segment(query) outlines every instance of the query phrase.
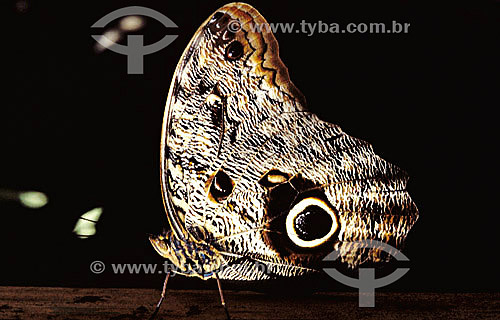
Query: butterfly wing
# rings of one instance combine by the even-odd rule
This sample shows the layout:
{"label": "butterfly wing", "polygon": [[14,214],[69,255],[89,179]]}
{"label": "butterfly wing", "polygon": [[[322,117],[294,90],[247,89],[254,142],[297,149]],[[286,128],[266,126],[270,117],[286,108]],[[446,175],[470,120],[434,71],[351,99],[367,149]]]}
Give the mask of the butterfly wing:
{"label": "butterfly wing", "polygon": [[[189,260],[209,266],[204,271],[222,267],[221,278],[249,280],[301,275],[315,270],[318,261],[334,249],[340,249],[342,261],[354,266],[367,257],[375,259],[378,253],[374,250],[355,248],[348,245],[349,241],[363,239],[379,239],[401,243],[419,213],[405,190],[407,178],[404,172],[375,155],[370,144],[345,134],[338,126],[322,121],[306,110],[304,97],[289,79],[287,70],[279,58],[277,43],[264,18],[251,6],[239,2],[222,7],[202,24],[185,50],[176,69],[169,92],[162,131],[161,166],[163,196],[172,235],[151,241],[159,253],[179,265]],[[209,277],[185,268],[185,274]]]}

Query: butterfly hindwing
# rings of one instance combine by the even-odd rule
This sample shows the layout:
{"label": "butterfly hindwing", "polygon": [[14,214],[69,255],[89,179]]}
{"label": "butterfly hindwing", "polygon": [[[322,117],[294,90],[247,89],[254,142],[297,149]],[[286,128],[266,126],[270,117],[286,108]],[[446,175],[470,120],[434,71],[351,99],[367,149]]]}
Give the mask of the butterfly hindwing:
{"label": "butterfly hindwing", "polygon": [[[172,232],[152,241],[157,251],[178,266],[183,274],[210,278],[216,268],[221,268],[219,277],[228,279],[253,280],[297,276],[316,270],[318,261],[334,249],[342,251],[341,260],[353,267],[366,259],[379,260],[377,251],[349,246],[348,240],[377,239],[400,245],[419,214],[405,189],[407,178],[404,172],[377,156],[369,144],[346,134],[337,126],[321,120],[306,110],[304,97],[289,79],[288,72],[279,57],[277,42],[264,18],[252,6],[234,2],[219,9],[202,24],[188,45],[177,66],[170,89],[163,123],[161,153],[161,174],[163,196]],[[180,265],[187,262],[204,267],[200,271]]]}

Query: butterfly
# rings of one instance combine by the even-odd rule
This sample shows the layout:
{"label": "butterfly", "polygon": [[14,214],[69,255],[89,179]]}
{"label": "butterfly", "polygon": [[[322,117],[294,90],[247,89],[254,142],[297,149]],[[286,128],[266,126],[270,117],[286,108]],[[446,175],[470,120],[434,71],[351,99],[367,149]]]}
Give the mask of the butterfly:
{"label": "butterfly", "polygon": [[387,259],[375,248],[361,248],[351,244],[356,240],[374,239],[400,247],[418,217],[418,210],[406,190],[408,177],[405,172],[376,155],[369,143],[350,136],[338,126],[321,120],[306,108],[305,98],[290,80],[287,69],[279,57],[277,42],[267,22],[257,10],[245,3],[231,3],[220,8],[205,21],[196,32],[181,57],[172,80],[165,109],[161,140],[161,183],[163,199],[171,231],[149,238],[156,251],[171,263],[174,273],[206,279],[215,278],[246,281],[298,277],[320,271],[319,264],[328,253],[338,250],[341,263],[354,268],[364,262]]}

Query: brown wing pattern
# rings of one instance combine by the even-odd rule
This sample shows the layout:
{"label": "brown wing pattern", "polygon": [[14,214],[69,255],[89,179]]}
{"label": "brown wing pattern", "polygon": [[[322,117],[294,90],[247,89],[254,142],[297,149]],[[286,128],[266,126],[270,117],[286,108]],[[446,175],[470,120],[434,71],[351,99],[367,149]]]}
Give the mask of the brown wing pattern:
{"label": "brown wing pattern", "polygon": [[369,144],[346,134],[337,126],[323,121],[306,110],[304,97],[290,80],[287,69],[279,58],[278,45],[265,20],[253,7],[242,3],[231,3],[219,9],[202,24],[185,50],[176,69],[169,92],[162,131],[161,157],[162,189],[167,214],[172,230],[170,234],[151,239],[159,253],[178,266],[180,273],[209,279],[218,267],[221,278],[247,280],[300,276],[318,269],[318,262],[335,248],[341,252],[341,260],[350,266],[356,266],[363,262],[385,260],[376,249],[357,248],[349,243],[354,240],[374,239],[400,246],[417,218],[419,213],[406,190],[407,176],[403,171],[377,156]]}

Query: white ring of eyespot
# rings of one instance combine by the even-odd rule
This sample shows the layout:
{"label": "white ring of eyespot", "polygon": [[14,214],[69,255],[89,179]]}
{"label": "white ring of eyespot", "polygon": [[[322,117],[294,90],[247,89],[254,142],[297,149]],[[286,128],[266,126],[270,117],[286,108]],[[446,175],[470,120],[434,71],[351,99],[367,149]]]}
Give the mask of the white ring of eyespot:
{"label": "white ring of eyespot", "polygon": [[[317,198],[305,198],[298,203],[292,208],[288,214],[286,221],[286,231],[289,238],[294,244],[300,247],[308,248],[312,248],[320,245],[327,241],[335,232],[338,228],[338,224],[337,217],[334,212],[324,201]],[[311,205],[318,206],[330,215],[332,219],[332,225],[330,231],[324,236],[318,239],[308,241],[300,239],[297,234],[294,227],[294,221],[298,214]]]}

